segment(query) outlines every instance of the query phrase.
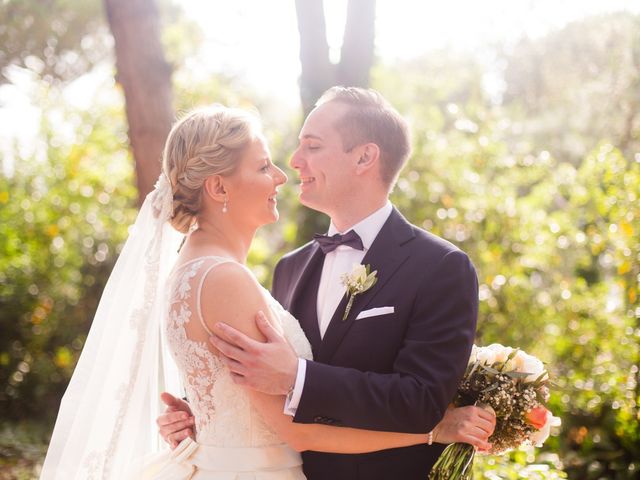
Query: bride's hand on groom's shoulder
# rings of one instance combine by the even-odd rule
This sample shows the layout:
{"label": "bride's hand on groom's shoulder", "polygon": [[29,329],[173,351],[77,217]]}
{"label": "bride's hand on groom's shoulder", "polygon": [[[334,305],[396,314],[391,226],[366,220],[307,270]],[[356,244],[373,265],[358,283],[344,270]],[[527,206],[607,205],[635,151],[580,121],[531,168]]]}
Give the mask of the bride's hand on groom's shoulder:
{"label": "bride's hand on groom's shoulder", "polygon": [[472,445],[481,451],[489,450],[491,446],[488,440],[495,428],[496,420],[495,414],[487,409],[475,406],[457,407],[450,406],[445,413],[443,418],[433,431],[433,441],[437,443],[447,444],[452,443],[467,443]]}
{"label": "bride's hand on groom's shoulder", "polygon": [[167,406],[164,413],[159,416],[156,421],[159,428],[159,433],[174,450],[180,442],[188,437],[194,438],[195,426],[195,421],[190,408],[187,402],[176,397],[164,391],[161,395],[161,399]]}

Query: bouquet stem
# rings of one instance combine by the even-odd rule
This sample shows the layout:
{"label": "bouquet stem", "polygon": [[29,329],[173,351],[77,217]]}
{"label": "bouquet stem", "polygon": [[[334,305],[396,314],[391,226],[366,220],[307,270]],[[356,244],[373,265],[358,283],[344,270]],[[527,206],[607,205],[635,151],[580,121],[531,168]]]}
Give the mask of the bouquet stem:
{"label": "bouquet stem", "polygon": [[463,443],[455,443],[447,446],[429,474],[429,480],[473,480],[473,462],[475,455],[475,450],[472,445]]}

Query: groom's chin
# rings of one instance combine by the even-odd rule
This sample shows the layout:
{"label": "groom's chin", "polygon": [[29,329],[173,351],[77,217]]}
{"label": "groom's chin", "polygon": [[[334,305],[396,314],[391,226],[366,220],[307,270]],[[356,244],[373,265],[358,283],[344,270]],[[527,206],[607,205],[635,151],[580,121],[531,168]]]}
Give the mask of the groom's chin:
{"label": "groom's chin", "polygon": [[325,211],[316,203],[318,202],[314,202],[313,198],[310,198],[308,194],[305,194],[305,192],[301,192],[298,197],[300,204],[310,209],[323,213],[325,213]]}

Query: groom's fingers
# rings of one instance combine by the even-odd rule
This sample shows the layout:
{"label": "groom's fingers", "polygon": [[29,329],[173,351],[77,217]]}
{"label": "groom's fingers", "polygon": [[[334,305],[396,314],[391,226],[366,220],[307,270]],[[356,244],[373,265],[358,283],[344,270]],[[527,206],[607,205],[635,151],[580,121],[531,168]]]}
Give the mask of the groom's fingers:
{"label": "groom's fingers", "polygon": [[257,346],[262,345],[262,343],[252,339],[246,335],[225,323],[219,322],[214,325],[215,334],[223,340],[245,351],[251,352],[255,351]]}
{"label": "groom's fingers", "polygon": [[246,369],[243,364],[237,361],[227,357],[224,357],[223,361],[227,366],[232,374],[234,374],[244,376],[246,373]]}
{"label": "groom's fingers", "polygon": [[169,393],[167,392],[162,392],[160,396],[161,399],[164,404],[169,408],[174,408],[179,409],[181,405],[181,400],[180,400]]}
{"label": "groom's fingers", "polygon": [[[190,415],[183,411],[175,411],[171,412],[165,413],[159,416],[156,421],[158,426],[162,428],[182,422],[189,421],[190,417]],[[179,429],[174,428],[170,431],[175,431]]]}
{"label": "groom's fingers", "polygon": [[195,422],[193,418],[189,419],[172,423],[168,425],[164,426],[159,429],[162,436],[168,437],[172,434],[185,430],[190,430],[192,426],[193,426]]}
{"label": "groom's fingers", "polygon": [[281,341],[283,337],[277,332],[273,326],[268,320],[265,314],[261,311],[259,311],[256,316],[256,323],[258,328],[261,332],[266,338],[269,343]]}
{"label": "groom's fingers", "polygon": [[172,449],[176,448],[180,442],[190,436],[193,438],[193,434],[190,429],[185,429],[167,436],[166,440],[170,445]]}
{"label": "groom's fingers", "polygon": [[242,363],[245,358],[246,358],[246,354],[244,350],[238,347],[222,338],[217,335],[214,335],[208,338],[213,345],[213,346],[226,357],[237,361]]}
{"label": "groom's fingers", "polygon": [[173,412],[164,413],[157,418],[157,424],[160,426],[168,425],[180,421],[185,420],[190,416],[186,413],[181,411],[177,411]]}

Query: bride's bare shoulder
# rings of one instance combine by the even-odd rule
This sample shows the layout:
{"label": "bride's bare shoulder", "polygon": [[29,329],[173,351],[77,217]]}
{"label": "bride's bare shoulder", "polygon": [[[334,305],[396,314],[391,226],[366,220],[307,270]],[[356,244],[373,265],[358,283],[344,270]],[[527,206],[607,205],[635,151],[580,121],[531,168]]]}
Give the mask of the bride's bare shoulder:
{"label": "bride's bare shoulder", "polygon": [[267,303],[257,279],[247,267],[236,262],[226,262],[216,265],[206,273],[203,279],[200,295],[200,304],[203,320],[211,330],[216,322],[223,322],[257,339],[264,339],[255,325],[255,317],[259,310],[269,315]]}

